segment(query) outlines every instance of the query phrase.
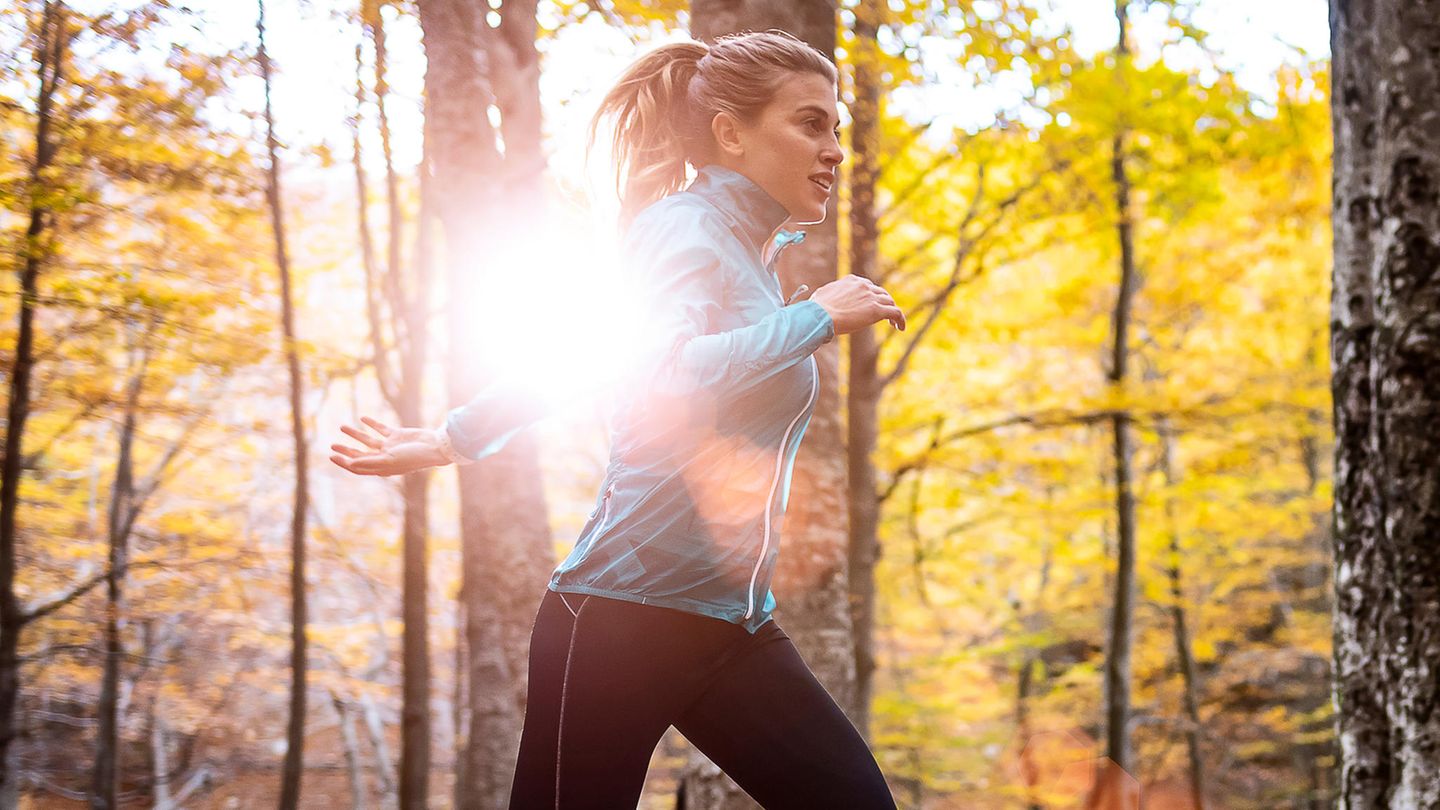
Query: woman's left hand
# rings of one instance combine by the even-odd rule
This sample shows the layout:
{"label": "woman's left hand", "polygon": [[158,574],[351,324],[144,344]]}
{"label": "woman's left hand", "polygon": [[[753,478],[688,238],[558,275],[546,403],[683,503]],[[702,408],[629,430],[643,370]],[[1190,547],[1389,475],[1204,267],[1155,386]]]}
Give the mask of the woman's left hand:
{"label": "woman's left hand", "polygon": [[329,457],[333,463],[355,474],[384,476],[401,475],[429,467],[447,465],[449,461],[442,452],[434,430],[423,428],[390,427],[372,418],[361,416],[361,422],[373,429],[377,436],[350,425],[342,425],[341,430],[364,445],[366,450],[342,444],[331,444],[334,454]]}

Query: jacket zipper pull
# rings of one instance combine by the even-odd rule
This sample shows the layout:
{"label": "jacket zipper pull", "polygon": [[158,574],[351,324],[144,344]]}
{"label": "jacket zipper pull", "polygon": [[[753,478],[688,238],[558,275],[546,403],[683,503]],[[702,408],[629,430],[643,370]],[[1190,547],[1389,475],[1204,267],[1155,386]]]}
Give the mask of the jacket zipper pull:
{"label": "jacket zipper pull", "polygon": [[802,283],[794,292],[785,304],[787,306],[793,303],[810,290],[808,285]]}

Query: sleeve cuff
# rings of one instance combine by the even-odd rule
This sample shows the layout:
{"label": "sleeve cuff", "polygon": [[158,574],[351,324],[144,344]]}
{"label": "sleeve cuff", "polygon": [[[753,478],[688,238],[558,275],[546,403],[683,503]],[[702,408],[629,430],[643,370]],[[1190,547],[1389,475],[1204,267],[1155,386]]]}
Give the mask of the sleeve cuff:
{"label": "sleeve cuff", "polygon": [[452,463],[459,465],[473,464],[478,460],[467,457],[459,453],[455,448],[447,426],[449,421],[447,417],[445,423],[435,429],[442,454]]}
{"label": "sleeve cuff", "polygon": [[827,310],[817,302],[807,298],[789,306],[811,319],[814,327],[814,332],[822,338],[812,349],[832,341],[836,335],[833,319]]}

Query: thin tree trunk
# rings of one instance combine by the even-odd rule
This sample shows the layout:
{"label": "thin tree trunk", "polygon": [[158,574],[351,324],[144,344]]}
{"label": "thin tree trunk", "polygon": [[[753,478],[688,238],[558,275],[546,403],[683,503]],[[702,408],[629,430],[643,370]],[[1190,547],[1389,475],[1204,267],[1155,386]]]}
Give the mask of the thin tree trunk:
{"label": "thin tree trunk", "polygon": [[[1035,686],[1035,673],[1037,666],[1044,672],[1044,649],[1032,647],[1024,651],[1017,679],[1016,708],[1017,737],[1020,748],[1017,758],[1028,810],[1043,810],[1043,802],[1037,797],[1039,774],[1035,759],[1036,747],[1032,732],[1029,701]],[[1023,613],[1021,619],[1023,629],[1027,636],[1036,638],[1048,623],[1046,597],[1056,544],[1047,540],[1042,555],[1040,578],[1031,608]],[[1047,488],[1046,518],[1042,530],[1048,538],[1052,531],[1048,517],[1053,508],[1053,489]]]}
{"label": "thin tree trunk", "polygon": [[1025,793],[1027,810],[1044,810],[1044,806],[1037,797],[1039,775],[1037,765],[1034,759],[1035,747],[1030,744],[1032,729],[1030,722],[1028,702],[1034,680],[1034,671],[1040,662],[1035,652],[1027,652],[1023,658],[1017,678],[1016,703],[1016,723],[1020,749],[1017,756],[1021,780]]}
{"label": "thin tree trunk", "polygon": [[1334,263],[1331,348],[1335,426],[1335,688],[1340,759],[1339,807],[1348,810],[1379,807],[1407,810],[1440,807],[1440,628],[1440,386],[1440,191],[1440,131],[1434,78],[1440,74],[1440,22],[1434,3],[1405,0],[1331,0],[1334,152]]}
{"label": "thin tree trunk", "polygon": [[349,706],[339,694],[331,691],[332,705],[337,713],[337,722],[341,736],[352,798],[352,810],[365,810],[368,805],[367,794],[360,757],[358,738],[354,727],[353,714]]}
{"label": "thin tree trunk", "polygon": [[[795,464],[792,495],[785,520],[782,550],[774,582],[777,604],[776,614],[813,672],[853,722],[857,715],[855,644],[850,610],[848,476],[840,412],[839,341],[833,341],[814,353],[820,376],[820,393]],[[765,0],[694,0],[691,5],[691,35],[708,42],[723,34],[745,30],[784,29],[834,59],[838,21],[834,0],[779,4]],[[838,264],[837,195],[832,195],[824,223],[806,227],[806,242],[788,249],[778,268],[783,290],[788,293],[803,283],[814,289],[836,278]],[[755,803],[697,752],[685,777],[687,809],[754,808]]]}
{"label": "thin tree trunk", "polygon": [[[428,158],[422,157],[420,176],[422,207],[418,225],[414,271],[407,286],[401,248],[405,234],[398,175],[394,165],[388,111],[388,55],[381,3],[363,2],[360,21],[375,45],[375,97],[385,177],[387,209],[387,248],[384,272],[377,271],[368,213],[369,191],[363,164],[359,131],[365,95],[360,47],[356,51],[356,115],[352,138],[358,209],[357,218],[365,277],[367,319],[380,391],[403,425],[422,423],[421,404],[423,369],[428,345],[423,325],[429,296],[429,239],[425,168]],[[402,522],[402,678],[401,753],[399,763],[399,801],[403,807],[423,807],[427,804],[430,758],[428,603],[428,471],[422,470],[402,478],[403,513]],[[398,356],[399,380],[392,375],[391,349],[385,345],[386,324],[380,305],[381,298],[389,303],[389,334],[394,335]],[[388,775],[384,777],[387,795],[392,788]],[[377,748],[377,757],[388,760]]]}
{"label": "thin tree trunk", "polygon": [[92,775],[90,806],[99,810],[108,810],[117,806],[116,797],[119,762],[120,675],[122,663],[123,587],[128,558],[128,540],[134,514],[133,445],[136,429],[138,404],[147,365],[149,328],[131,349],[139,358],[128,384],[120,434],[115,476],[108,518],[108,536],[109,542],[104,630],[105,655],[97,707],[97,730],[95,759]]}
{"label": "thin tree trunk", "polygon": [[168,752],[168,733],[158,697],[151,700],[150,721],[150,745],[152,765],[153,795],[153,810],[173,810],[176,806],[170,789],[171,767]]}
{"label": "thin tree trunk", "polygon": [[[881,504],[873,455],[877,444],[879,399],[883,387],[878,380],[878,351],[872,329],[851,333],[846,407],[849,525],[849,602],[853,627],[856,693],[854,719],[858,730],[868,738],[873,677],[877,666],[874,648],[875,570],[881,551],[878,533]],[[853,66],[855,102],[851,106],[850,273],[872,279],[876,278],[878,230],[875,197],[878,168],[878,126],[880,118],[879,51],[877,36],[881,12],[879,0],[861,0],[855,8],[855,56]]]}
{"label": "thin tree trunk", "polygon": [[34,361],[34,323],[37,309],[38,279],[49,251],[47,244],[49,210],[41,201],[42,176],[54,160],[56,148],[51,136],[57,87],[62,79],[65,45],[67,41],[64,6],[56,2],[45,2],[35,54],[38,78],[35,158],[29,175],[31,204],[19,280],[18,330],[9,384],[4,456],[0,463],[0,795],[13,795],[16,787],[10,747],[16,736],[15,712],[20,686],[19,636],[27,619],[15,592],[18,495],[24,468],[22,454],[25,424],[30,412],[30,385]]}
{"label": "thin tree trunk", "polygon": [[397,787],[391,771],[392,760],[385,737],[384,724],[377,705],[370,694],[362,694],[360,700],[364,722],[376,762],[376,772],[380,781],[382,806],[391,807],[398,804]]}
{"label": "thin tree trunk", "polygon": [[[1187,623],[1187,612],[1184,605],[1184,586],[1182,578],[1182,558],[1178,528],[1174,512],[1174,498],[1167,496],[1165,506],[1169,529],[1169,547],[1170,561],[1168,572],[1172,602],[1171,611],[1177,660],[1182,678],[1183,706],[1187,723],[1185,734],[1190,767],[1192,807],[1196,810],[1206,810],[1205,792],[1205,778],[1200,741],[1201,724],[1198,707],[1198,687],[1196,681],[1196,670]],[[1174,457],[1174,436],[1166,418],[1160,420],[1161,463],[1167,486],[1173,489],[1179,482]]]}
{"label": "thin tree trunk", "polygon": [[380,289],[374,252],[374,243],[369,218],[369,195],[367,175],[364,168],[361,135],[365,94],[362,71],[363,65],[362,47],[358,43],[355,48],[356,64],[356,112],[351,122],[352,136],[352,162],[356,185],[357,209],[357,227],[364,278],[366,311],[375,371],[382,394],[388,402],[394,402],[399,398],[390,368],[389,350],[386,346],[382,318],[379,307]]}
{"label": "thin tree trunk", "polygon": [[[424,324],[429,295],[427,171],[429,145],[420,165],[421,210],[417,227],[416,257],[407,283],[402,247],[405,233],[398,174],[394,166],[388,111],[388,50],[381,2],[362,3],[362,21],[375,46],[375,97],[385,177],[388,225],[386,263],[381,283],[393,317],[390,321],[398,352],[399,380],[383,391],[402,425],[416,425],[424,421],[421,408],[424,364],[428,346]],[[402,680],[401,747],[399,766],[399,802],[402,810],[419,810],[427,806],[431,755],[431,726],[429,710],[431,667],[428,637],[428,469],[403,476],[402,561]],[[376,306],[370,306],[372,344],[377,354],[377,367],[390,368],[381,339],[384,333]],[[364,206],[367,196],[362,170],[357,167],[357,192]],[[357,86],[357,100],[364,92]]]}
{"label": "thin tree trunk", "polygon": [[283,810],[294,810],[300,802],[306,705],[307,606],[305,584],[305,547],[308,500],[307,445],[304,429],[302,404],[303,386],[295,325],[293,296],[283,208],[278,143],[271,100],[272,70],[265,43],[265,0],[258,0],[257,30],[259,42],[258,56],[265,92],[264,112],[268,161],[266,195],[275,243],[275,258],[281,284],[282,336],[290,383],[289,387],[295,470],[293,507],[291,526],[291,689],[287,730],[287,746],[283,764],[280,806]]}
{"label": "thin tree trunk", "polygon": [[404,220],[399,190],[399,177],[394,165],[391,132],[388,113],[388,49],[381,2],[364,2],[364,21],[371,35],[375,53],[375,98],[382,157],[385,169],[385,182],[387,221],[387,250],[384,280],[393,311],[399,314],[394,323],[398,342],[404,345],[413,335],[405,330],[404,309],[403,265],[402,254]]}
{"label": "thin tree trunk", "polygon": [[[1112,452],[1116,499],[1116,565],[1104,671],[1106,754],[1115,770],[1102,774],[1091,796],[1092,806],[1122,806],[1123,798],[1115,791],[1122,783],[1119,773],[1132,771],[1129,735],[1134,604],[1136,591],[1136,518],[1132,482],[1132,434],[1130,413],[1120,408],[1112,419]],[[1113,137],[1111,165],[1116,197],[1117,235],[1120,257],[1120,281],[1114,313],[1112,356],[1107,376],[1113,387],[1123,390],[1127,384],[1128,332],[1132,298],[1138,282],[1134,246],[1134,221],[1131,206],[1131,186],[1125,163],[1126,135],[1123,124]],[[1128,0],[1117,0],[1115,10],[1119,31],[1116,52],[1117,69],[1122,77],[1128,69]]]}

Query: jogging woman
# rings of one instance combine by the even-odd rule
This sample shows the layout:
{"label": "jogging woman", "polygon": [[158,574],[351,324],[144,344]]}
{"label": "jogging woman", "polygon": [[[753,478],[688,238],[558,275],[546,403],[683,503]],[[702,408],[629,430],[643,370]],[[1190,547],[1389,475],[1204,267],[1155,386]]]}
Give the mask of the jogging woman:
{"label": "jogging woman", "polygon": [[[591,147],[602,121],[613,121],[623,265],[647,296],[643,347],[627,364],[612,422],[610,458],[594,509],[569,556],[554,570],[536,616],[530,646],[527,706],[510,808],[635,808],[654,747],[672,725],[765,808],[895,808],[872,753],[771,615],[776,603],[770,589],[796,453],[816,403],[820,379],[813,354],[822,344],[885,320],[903,330],[905,315],[881,287],[857,275],[784,299],[774,267],[779,253],[805,236],[782,225],[821,223],[843,153],[838,140],[837,69],[823,54],[784,32],[770,31],[664,45],[633,62],[603,100],[589,130]],[[539,406],[494,385],[431,428],[392,428],[364,417],[378,436],[347,425],[342,429],[368,449],[335,445],[334,463],[359,474],[392,475],[448,463],[468,464],[499,451],[512,435],[541,417]],[[687,163],[697,171],[687,188]]]}

